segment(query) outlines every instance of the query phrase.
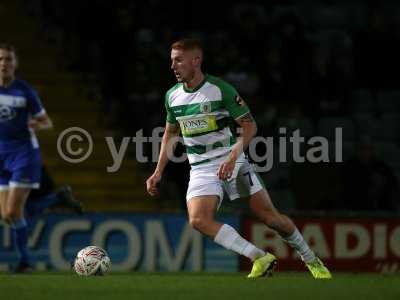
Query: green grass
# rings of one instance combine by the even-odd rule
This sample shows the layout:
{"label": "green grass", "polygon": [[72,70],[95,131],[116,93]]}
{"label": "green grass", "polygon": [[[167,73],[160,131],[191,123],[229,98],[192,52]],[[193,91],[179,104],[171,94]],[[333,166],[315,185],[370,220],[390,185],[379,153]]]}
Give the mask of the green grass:
{"label": "green grass", "polygon": [[170,299],[174,300],[185,299],[199,299],[203,300],[220,299],[269,299],[273,300],[286,299],[290,300],[311,299],[333,299],[337,300],[352,299],[366,300],[371,299],[400,299],[400,275],[385,276],[376,274],[334,274],[334,279],[322,281],[312,279],[308,273],[277,273],[271,278],[263,278],[255,280],[247,280],[244,274],[239,273],[235,274],[179,273],[116,273],[101,277],[80,277],[76,275],[63,273],[38,273],[30,275],[18,275],[0,274],[0,299],[9,300],[20,299],[39,300],[84,299]]}

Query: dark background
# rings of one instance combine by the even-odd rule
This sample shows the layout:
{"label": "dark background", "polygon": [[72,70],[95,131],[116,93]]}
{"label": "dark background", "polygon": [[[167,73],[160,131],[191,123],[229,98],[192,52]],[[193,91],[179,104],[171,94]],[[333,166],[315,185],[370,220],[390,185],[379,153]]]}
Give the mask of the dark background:
{"label": "dark background", "polygon": [[[101,104],[105,126],[118,131],[122,135],[133,136],[136,131],[143,129],[145,135],[151,135],[152,128],[165,125],[164,94],[175,82],[170,68],[169,45],[178,38],[189,36],[203,40],[206,55],[203,71],[223,78],[234,85],[250,107],[259,127],[258,135],[275,138],[274,152],[278,154],[279,127],[286,127],[288,136],[297,128],[306,139],[315,136],[325,136],[331,144],[330,161],[334,160],[334,128],[340,127],[343,131],[343,163],[298,163],[291,161],[280,163],[275,159],[272,171],[261,174],[276,205],[285,211],[383,211],[395,213],[400,209],[398,181],[400,172],[399,146],[400,134],[400,93],[398,73],[400,65],[400,3],[396,1],[245,1],[200,1],[87,1],[19,0],[18,4],[24,14],[38,22],[45,41],[58,49],[59,62],[69,71],[79,73],[88,90],[86,97]],[[168,166],[162,189],[162,199],[181,199],[171,202],[170,206],[183,209],[189,168],[187,164],[172,164]],[[156,166],[150,163],[139,167],[136,172],[149,173]],[[304,143],[302,153],[308,150]],[[261,146],[257,151],[266,152]]]}

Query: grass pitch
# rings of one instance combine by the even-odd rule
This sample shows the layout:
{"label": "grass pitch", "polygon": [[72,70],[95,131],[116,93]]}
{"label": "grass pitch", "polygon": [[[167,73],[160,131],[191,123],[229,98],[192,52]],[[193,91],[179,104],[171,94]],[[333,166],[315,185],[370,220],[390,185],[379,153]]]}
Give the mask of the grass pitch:
{"label": "grass pitch", "polygon": [[9,300],[27,299],[31,300],[92,299],[105,299],[109,300],[120,299],[170,299],[174,300],[185,299],[195,300],[228,299],[266,299],[277,300],[282,299],[295,300],[308,299],[306,300],[329,299],[341,300],[354,299],[360,299],[364,300],[375,299],[389,300],[394,299],[400,299],[400,275],[360,274],[334,274],[334,280],[315,280],[307,273],[276,273],[272,278],[262,278],[255,280],[248,280],[243,273],[230,274],[222,273],[218,274],[200,273],[139,273],[114,273],[101,277],[82,277],[69,273],[37,273],[30,275],[18,275],[0,274],[0,299]]}

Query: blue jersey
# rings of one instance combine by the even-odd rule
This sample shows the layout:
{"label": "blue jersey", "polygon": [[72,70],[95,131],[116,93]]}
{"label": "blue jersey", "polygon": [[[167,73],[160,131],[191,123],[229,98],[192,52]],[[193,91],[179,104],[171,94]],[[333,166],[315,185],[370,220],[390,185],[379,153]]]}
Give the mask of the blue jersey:
{"label": "blue jersey", "polygon": [[29,118],[43,114],[45,112],[38,95],[34,89],[25,82],[16,78],[7,88],[0,87],[0,153],[11,152],[23,145],[29,145],[33,148],[38,148],[38,143],[34,132],[28,128],[28,122]]}

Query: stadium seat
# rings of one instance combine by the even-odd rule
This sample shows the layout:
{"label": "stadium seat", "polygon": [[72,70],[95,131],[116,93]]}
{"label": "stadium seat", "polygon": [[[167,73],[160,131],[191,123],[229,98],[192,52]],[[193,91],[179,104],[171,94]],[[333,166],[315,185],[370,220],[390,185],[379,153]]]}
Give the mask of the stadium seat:
{"label": "stadium seat", "polygon": [[386,114],[382,116],[382,135],[383,139],[387,140],[396,141],[400,140],[400,114],[390,113],[392,114]]}
{"label": "stadium seat", "polygon": [[400,148],[395,143],[391,142],[379,142],[381,143],[376,143],[375,146],[378,158],[379,158],[386,162],[389,166],[393,168],[398,169],[400,168],[400,156],[397,154],[400,153]]}
{"label": "stadium seat", "polygon": [[286,213],[291,212],[296,210],[296,201],[295,196],[291,190],[289,189],[272,189],[268,191],[270,195],[273,200],[275,207],[279,209],[281,211]]}
{"label": "stadium seat", "polygon": [[352,46],[352,40],[350,36],[347,32],[340,30],[319,30],[313,35],[312,39],[317,43],[321,45],[325,49],[332,49],[344,51],[351,50]]}
{"label": "stadium seat", "polygon": [[374,112],[375,108],[375,105],[373,97],[370,92],[366,89],[360,89],[353,91],[350,102],[350,108],[352,113],[355,114],[366,113],[370,113]]}
{"label": "stadium seat", "polygon": [[[343,141],[342,146],[342,147],[339,146],[339,150],[341,148],[341,155],[342,161],[345,161],[352,157],[355,153],[356,146],[354,142],[347,141]],[[336,156],[336,146],[334,143],[330,143],[329,146],[329,158],[331,162],[336,161],[334,162],[339,162],[341,161],[337,161],[341,158]]]}
{"label": "stadium seat", "polygon": [[395,171],[395,175],[397,179],[398,184],[400,185],[400,168],[397,168]]}
{"label": "stadium seat", "polygon": [[355,126],[353,120],[346,118],[342,118],[326,117],[328,118],[323,118],[319,120],[318,125],[318,134],[331,140],[335,139],[335,128],[342,128],[342,134],[343,140],[349,141],[353,141],[355,138]]}
{"label": "stadium seat", "polygon": [[343,0],[343,3],[337,5],[341,6],[341,10],[346,12],[346,28],[356,30],[365,26],[367,21],[367,6],[365,2],[359,1],[357,3],[353,1],[347,1]]}
{"label": "stadium seat", "polygon": [[288,185],[289,179],[289,170],[288,168],[284,168],[278,167],[278,163],[276,163],[275,165],[274,163],[274,168],[267,172],[259,172],[267,187],[268,188],[272,188],[285,187]]}
{"label": "stadium seat", "polygon": [[278,128],[282,128],[282,127],[286,128],[287,136],[291,136],[295,130],[300,130],[300,136],[303,137],[307,138],[313,136],[315,132],[314,127],[312,123],[308,118],[304,117],[300,118],[280,118],[278,121]]}
{"label": "stadium seat", "polygon": [[357,132],[357,136],[361,136],[366,135],[372,138],[373,139],[382,139],[382,122],[374,116],[370,114],[366,113],[352,115],[356,126]]}
{"label": "stadium seat", "polygon": [[342,10],[340,6],[319,6],[315,5],[312,9],[311,18],[313,24],[316,28],[325,29],[330,29],[343,28],[346,22],[346,12]]}
{"label": "stadium seat", "polygon": [[383,91],[379,93],[378,94],[377,101],[377,105],[380,112],[384,114],[387,113],[392,113],[396,112],[400,113],[400,90],[389,90],[387,91]]}

